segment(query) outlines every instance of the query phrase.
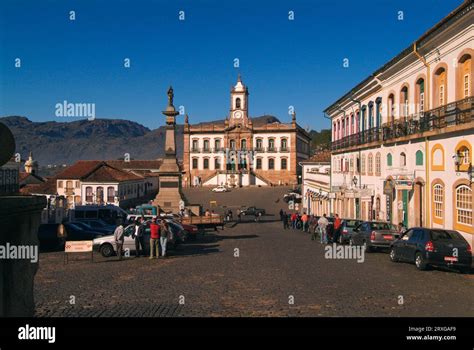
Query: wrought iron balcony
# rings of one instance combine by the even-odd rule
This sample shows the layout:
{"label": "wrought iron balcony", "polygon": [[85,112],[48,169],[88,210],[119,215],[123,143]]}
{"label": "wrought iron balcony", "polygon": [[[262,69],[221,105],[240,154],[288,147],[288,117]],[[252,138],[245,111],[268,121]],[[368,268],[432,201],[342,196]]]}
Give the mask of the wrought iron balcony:
{"label": "wrought iron balcony", "polygon": [[451,126],[466,124],[474,121],[474,97],[472,96],[465,99],[461,100],[421,113],[398,119],[392,123],[385,123],[379,128],[372,128],[343,138],[332,142],[332,150],[338,150],[350,147],[367,144],[378,141],[387,141],[410,136],[421,136],[426,132],[442,129]]}

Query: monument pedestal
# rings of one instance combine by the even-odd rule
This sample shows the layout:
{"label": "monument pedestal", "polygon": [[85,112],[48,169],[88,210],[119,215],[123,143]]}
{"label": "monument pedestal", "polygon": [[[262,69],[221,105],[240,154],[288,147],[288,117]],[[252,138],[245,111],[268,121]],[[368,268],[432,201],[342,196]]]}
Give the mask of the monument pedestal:
{"label": "monument pedestal", "polygon": [[177,213],[179,210],[181,200],[182,202],[181,183],[181,173],[177,161],[176,154],[175,131],[175,119],[178,114],[173,105],[173,98],[174,96],[172,86],[168,91],[168,105],[165,111],[161,112],[166,116],[165,153],[165,158],[159,170],[159,191],[152,205],[159,206],[163,211]]}

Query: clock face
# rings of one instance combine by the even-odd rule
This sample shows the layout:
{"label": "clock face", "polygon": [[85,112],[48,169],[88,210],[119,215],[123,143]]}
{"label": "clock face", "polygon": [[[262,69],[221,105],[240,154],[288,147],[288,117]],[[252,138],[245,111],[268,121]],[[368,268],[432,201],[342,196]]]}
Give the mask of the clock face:
{"label": "clock face", "polygon": [[242,117],[242,112],[238,111],[237,111],[235,112],[234,113],[234,118],[239,119]]}

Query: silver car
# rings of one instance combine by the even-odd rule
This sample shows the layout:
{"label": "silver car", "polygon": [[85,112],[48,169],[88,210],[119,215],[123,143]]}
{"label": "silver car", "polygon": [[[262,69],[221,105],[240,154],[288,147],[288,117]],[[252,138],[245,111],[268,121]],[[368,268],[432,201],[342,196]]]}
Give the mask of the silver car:
{"label": "silver car", "polygon": [[349,240],[351,245],[360,245],[365,246],[366,252],[370,252],[376,249],[389,249],[391,245],[400,235],[395,226],[387,222],[367,221],[363,221],[354,229]]}

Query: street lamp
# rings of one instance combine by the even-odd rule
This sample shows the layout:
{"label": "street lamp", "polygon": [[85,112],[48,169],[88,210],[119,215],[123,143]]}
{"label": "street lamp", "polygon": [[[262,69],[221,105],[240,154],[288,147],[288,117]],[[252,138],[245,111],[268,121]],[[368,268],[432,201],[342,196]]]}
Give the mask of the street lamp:
{"label": "street lamp", "polygon": [[358,181],[358,180],[356,176],[354,176],[352,180],[352,182],[356,188]]}

